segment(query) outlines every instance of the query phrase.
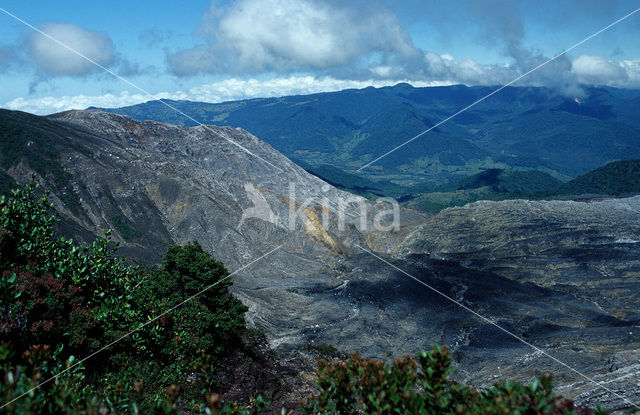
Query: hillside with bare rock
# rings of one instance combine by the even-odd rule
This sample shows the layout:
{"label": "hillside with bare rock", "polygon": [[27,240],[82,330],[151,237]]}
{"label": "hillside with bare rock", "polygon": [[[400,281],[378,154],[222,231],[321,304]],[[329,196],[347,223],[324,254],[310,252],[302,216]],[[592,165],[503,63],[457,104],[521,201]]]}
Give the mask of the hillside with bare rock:
{"label": "hillside with bare rock", "polygon": [[[454,377],[474,385],[489,385],[496,379],[534,380],[542,371],[552,372],[564,393],[590,403],[595,398],[617,408],[621,402],[605,399],[583,378],[540,352],[533,345],[583,373],[617,382],[634,376],[625,365],[612,369],[611,360],[616,353],[640,349],[640,318],[636,293],[640,286],[640,197],[583,202],[561,201],[529,201],[479,202],[428,217],[385,201],[368,200],[340,190],[303,170],[258,138],[239,128],[207,126],[185,127],[93,111],[69,111],[44,118],[4,110],[0,114],[5,129],[13,132],[12,152],[2,151],[2,175],[7,185],[26,182],[34,171],[48,190],[60,216],[59,231],[80,241],[89,241],[109,227],[128,257],[146,263],[158,262],[168,245],[196,240],[234,273],[233,294],[248,306],[247,322],[265,330],[272,350],[290,355],[312,346],[350,352],[358,350],[367,357],[390,358],[431,348],[434,342],[450,345],[457,369]],[[269,254],[245,270],[241,267]],[[482,315],[486,321],[469,312],[465,307]]]}

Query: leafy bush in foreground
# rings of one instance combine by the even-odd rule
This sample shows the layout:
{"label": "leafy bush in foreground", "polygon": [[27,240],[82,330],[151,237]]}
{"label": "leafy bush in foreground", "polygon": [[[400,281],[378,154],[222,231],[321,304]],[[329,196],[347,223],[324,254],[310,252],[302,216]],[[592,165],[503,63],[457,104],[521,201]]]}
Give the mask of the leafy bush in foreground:
{"label": "leafy bush in foreground", "polygon": [[[162,266],[146,271],[127,265],[124,259],[116,256],[117,244],[112,242],[108,232],[91,244],[78,247],[70,240],[55,237],[48,194],[37,197],[37,186],[34,179],[23,188],[14,190],[9,198],[0,197],[0,399],[3,404],[23,394],[28,394],[4,409],[21,413],[93,413],[101,407],[110,412],[165,412],[180,408],[196,411],[205,410],[204,397],[215,387],[210,380],[218,359],[234,348],[245,328],[244,315],[246,308],[229,294],[228,271],[196,243],[170,247]],[[80,365],[74,365],[78,358],[90,355],[106,345],[111,346]],[[62,375],[34,390],[29,390],[68,368]],[[157,319],[153,318],[175,306],[175,310]],[[189,299],[209,287],[204,295]]]}
{"label": "leafy bush in foreground", "polygon": [[550,375],[541,376],[536,382],[526,386],[515,382],[497,383],[494,387],[480,391],[450,380],[449,376],[455,370],[450,366],[451,358],[446,347],[435,346],[431,352],[420,352],[417,361],[406,356],[389,364],[384,361],[363,358],[356,354],[346,361],[319,361],[317,388],[321,391],[304,403],[303,412],[309,414],[475,414],[505,415],[510,414],[605,414],[600,409],[594,412],[585,408],[576,408],[571,400],[564,399],[553,394]]}

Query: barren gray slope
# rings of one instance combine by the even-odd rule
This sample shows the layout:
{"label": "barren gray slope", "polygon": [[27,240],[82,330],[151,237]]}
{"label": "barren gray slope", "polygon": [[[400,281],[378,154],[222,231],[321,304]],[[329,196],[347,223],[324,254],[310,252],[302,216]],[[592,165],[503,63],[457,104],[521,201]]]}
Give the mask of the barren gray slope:
{"label": "barren gray slope", "polygon": [[517,200],[498,202],[476,202],[460,208],[447,209],[431,219],[408,236],[402,247],[403,252],[427,253],[432,256],[459,260],[469,267],[493,271],[517,281],[526,281],[572,293],[588,299],[609,312],[623,318],[640,319],[640,299],[637,295],[640,283],[640,196],[623,199],[615,199],[587,202],[563,201],[533,201]]}
{"label": "barren gray slope", "polygon": [[[471,270],[503,276],[511,281],[547,288],[557,296],[563,295],[566,305],[578,302],[589,303],[602,313],[618,320],[607,323],[601,318],[596,318],[580,330],[570,329],[571,323],[562,329],[548,327],[543,330],[534,330],[525,326],[513,327],[525,338],[535,344],[548,347],[550,352],[575,368],[603,382],[610,388],[635,402],[640,402],[638,361],[628,363],[629,367],[611,367],[609,362],[615,354],[635,349],[640,340],[640,225],[640,196],[623,199],[614,199],[585,202],[563,201],[533,201],[517,200],[498,202],[477,202],[458,208],[450,208],[435,216],[408,236],[399,250],[405,255],[423,254],[429,257],[454,261]],[[619,398],[579,377],[569,381],[559,391],[571,395],[579,394],[578,401],[592,405],[598,400],[607,407],[618,408],[628,405]],[[550,321],[561,326],[576,316],[572,311],[559,309],[558,315]],[[552,332],[565,333],[550,342],[545,340]],[[595,357],[593,370],[584,363]],[[505,298],[516,298],[507,291]],[[567,369],[559,368],[560,372],[567,373]]]}
{"label": "barren gray slope", "polygon": [[[276,273],[292,277],[300,273],[308,273],[325,264],[334,263],[340,256],[352,251],[354,243],[364,243],[364,238],[356,228],[360,223],[356,207],[363,199],[336,189],[298,167],[268,145],[241,129],[214,126],[180,127],[154,122],[139,122],[127,117],[95,111],[71,111],[51,117],[83,129],[94,138],[94,160],[109,162],[111,171],[101,173],[118,177],[127,187],[113,194],[116,199],[132,195],[152,201],[174,241],[182,243],[196,239],[215,256],[224,261],[230,269],[235,269],[281,244],[286,244],[283,249],[261,265],[262,274]],[[274,216],[274,223],[249,217],[240,226],[243,210],[253,207],[245,187],[249,183],[268,204]],[[102,187],[107,178],[101,175],[90,177],[95,164],[79,158],[66,165],[88,190]],[[346,207],[345,230],[338,230],[337,213],[341,204]],[[321,227],[323,212],[327,212],[330,225],[328,231]],[[294,228],[290,228],[290,202],[295,206]],[[258,157],[251,156],[233,143],[243,146]]]}

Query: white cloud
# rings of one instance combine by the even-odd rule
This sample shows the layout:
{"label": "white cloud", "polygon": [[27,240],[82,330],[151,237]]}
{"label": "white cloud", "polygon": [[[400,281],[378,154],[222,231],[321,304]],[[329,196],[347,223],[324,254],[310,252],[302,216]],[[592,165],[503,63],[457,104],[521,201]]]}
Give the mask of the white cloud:
{"label": "white cloud", "polygon": [[[368,80],[364,81],[354,80],[344,80],[327,77],[318,79],[312,76],[292,76],[284,78],[274,78],[264,81],[253,79],[246,80],[232,79],[192,88],[184,95],[189,98],[184,98],[198,101],[217,102],[249,98],[286,96],[291,95],[301,95],[322,92],[330,92],[353,88],[364,88],[370,86],[378,87],[394,85],[401,82],[411,82],[405,79],[387,80]],[[413,81],[412,84],[416,86],[426,86],[449,85],[449,83],[435,82],[417,82]]]}
{"label": "white cloud", "polygon": [[517,82],[516,86],[532,85],[554,88],[562,94],[573,96],[586,93],[581,86],[588,85],[605,85],[626,88],[640,88],[640,60],[611,61],[602,56],[582,55],[572,60],[566,55],[540,66],[549,59],[541,55],[533,55],[529,50],[513,48],[516,63],[508,65],[482,65],[471,59],[457,60],[448,54],[439,55],[432,52],[425,52],[423,56],[423,72],[401,73],[408,79],[425,79],[445,81],[470,85],[505,85],[533,68],[540,67]]}
{"label": "white cloud", "polygon": [[180,100],[187,100],[209,102],[221,102],[241,99],[263,97],[273,97],[335,91],[351,88],[363,88],[369,86],[379,87],[393,85],[402,82],[409,82],[417,87],[447,85],[451,84],[446,82],[430,82],[410,81],[403,79],[381,81],[377,80],[360,81],[352,80],[343,80],[327,77],[319,79],[311,76],[292,76],[281,78],[275,78],[263,81],[253,79],[243,80],[234,78],[195,87],[187,91],[163,92],[156,94],[154,98],[143,94],[132,94],[126,91],[119,94],[109,94],[94,96],[81,95],[73,96],[31,98],[33,99],[17,98],[3,104],[5,108],[24,111],[43,115],[73,109],[84,109],[91,106],[108,108],[132,105],[158,98]]}
{"label": "white cloud", "polygon": [[627,75],[627,80],[625,84],[621,85],[617,85],[614,83],[615,86],[623,87],[636,88],[640,88],[640,58],[635,60],[624,60],[619,62],[620,66],[626,71]]}
{"label": "white cloud", "polygon": [[[442,55],[427,51],[424,55],[424,59],[426,66],[431,73],[441,73],[443,74],[449,72],[449,63],[454,61],[453,57],[448,54],[446,58]],[[451,59],[445,59],[449,57]]]}
{"label": "white cloud", "polygon": [[147,96],[139,94],[131,94],[123,91],[120,95],[108,94],[97,96],[92,96],[82,95],[55,97],[51,96],[27,99],[20,97],[7,102],[3,106],[4,108],[23,111],[41,115],[54,113],[72,109],[85,109],[90,106],[95,106],[106,107],[131,105],[149,100]]}
{"label": "white cloud", "polygon": [[426,79],[444,81],[451,83],[458,83],[470,85],[498,85],[510,81],[519,75],[515,67],[500,65],[482,65],[471,59],[466,59],[459,61],[449,54],[444,54],[440,55],[429,51],[423,53],[422,61],[419,64],[418,68],[414,68],[412,73],[404,73],[405,76],[412,79]]}
{"label": "white cloud", "polygon": [[[90,106],[110,108],[132,105],[160,98],[209,102],[213,103],[251,98],[309,94],[313,93],[337,91],[350,88],[378,87],[394,85],[400,82],[407,82],[417,87],[449,85],[460,83],[471,85],[496,85],[507,82],[520,74],[515,66],[481,65],[470,59],[457,61],[450,55],[438,55],[427,51],[424,56],[426,71],[416,76],[399,77],[394,75],[403,71],[397,67],[389,65],[381,65],[370,69],[373,79],[355,80],[343,79],[327,76],[295,75],[271,78],[266,80],[234,78],[197,86],[184,91],[160,92],[153,97],[143,94],[124,92],[117,94],[109,94],[92,96],[82,95],[57,97],[17,98],[5,103],[2,107],[39,114],[47,114],[72,109],[84,109]],[[577,96],[584,92],[577,87],[578,82],[632,88],[640,88],[640,60],[608,61],[604,57],[583,55],[570,62],[571,71],[567,72],[565,62],[555,68],[551,67],[549,72],[540,78],[532,78],[520,85],[543,85],[542,80],[556,73],[559,81],[565,80],[565,85],[559,85],[560,91],[572,96]]]}
{"label": "white cloud", "polygon": [[338,67],[355,65],[362,61],[376,60],[381,64],[392,55],[406,58],[419,55],[407,32],[401,25],[396,15],[380,5],[355,4],[305,0],[240,0],[222,9],[216,9],[215,4],[206,15],[198,31],[206,40],[207,44],[166,55],[171,70],[178,75],[190,75],[201,72],[230,73],[255,73],[265,71],[287,72],[305,70],[321,70]]}
{"label": "white cloud", "polygon": [[[473,85],[503,85],[547,61],[548,57],[523,45],[522,40],[524,33],[516,8],[497,2],[491,7],[472,8],[472,14],[486,25],[487,39],[501,39],[505,47],[505,56],[513,61],[509,64],[481,64],[474,60],[461,57],[457,60],[448,54],[440,54],[416,48],[395,12],[379,1],[372,0],[375,4],[361,0],[342,2],[335,0],[237,0],[224,6],[213,5],[205,14],[197,32],[204,42],[191,48],[166,55],[170,71],[179,76],[187,76],[199,73],[209,73],[253,76],[276,73],[282,76],[299,73],[312,73],[317,77],[327,76],[338,79],[379,80],[405,79]],[[608,61],[602,57],[582,56],[572,62],[569,56],[565,55],[547,63],[517,82],[517,85],[548,86],[570,96],[582,92],[581,83],[623,86],[638,86],[637,82],[629,83],[637,69],[632,65]]]}
{"label": "white cloud", "polygon": [[371,68],[370,71],[378,76],[378,77],[383,78],[387,78],[391,76],[395,70],[392,66],[386,65],[379,65],[381,66],[376,66]]}
{"label": "white cloud", "polygon": [[[48,75],[55,76],[81,76],[100,69],[95,65],[45,36],[35,31],[27,37],[25,43],[28,54],[38,66],[41,71]],[[57,23],[52,23],[43,27],[42,31],[50,36],[103,66],[108,66],[115,61],[113,42],[105,33],[86,30],[73,24]]]}
{"label": "white cloud", "polygon": [[580,83],[599,85],[615,85],[626,84],[629,78],[629,73],[639,68],[620,62],[610,61],[601,56],[581,55],[572,61],[572,73],[575,74]]}

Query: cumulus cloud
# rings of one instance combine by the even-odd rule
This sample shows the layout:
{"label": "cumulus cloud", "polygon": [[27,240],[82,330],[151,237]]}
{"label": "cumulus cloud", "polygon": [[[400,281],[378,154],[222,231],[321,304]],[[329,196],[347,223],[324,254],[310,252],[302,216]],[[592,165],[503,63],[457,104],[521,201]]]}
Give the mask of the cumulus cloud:
{"label": "cumulus cloud", "polygon": [[[35,32],[27,36],[24,43],[28,54],[44,74],[51,76],[79,76],[86,75],[99,69],[95,65],[45,36],[39,33]],[[43,27],[42,31],[90,59],[104,66],[110,66],[115,60],[113,41],[103,32],[86,30],[73,24],[59,23],[51,23]]]}
{"label": "cumulus cloud", "polygon": [[421,65],[419,69],[413,69],[403,74],[412,79],[426,79],[471,85],[497,85],[513,79],[517,76],[517,69],[511,66],[497,65],[482,65],[471,59],[456,60],[453,56],[446,54],[441,55],[428,51],[423,54]]}
{"label": "cumulus cloud", "polygon": [[504,48],[502,53],[513,61],[506,70],[501,70],[492,77],[499,81],[495,84],[505,84],[522,75],[528,73],[522,80],[514,85],[528,85],[552,87],[568,95],[582,95],[582,91],[577,81],[571,72],[571,61],[568,56],[563,55],[549,62],[549,57],[523,46],[525,30],[521,15],[521,3],[505,0],[487,0],[482,2],[469,2],[468,7],[464,9],[473,16],[473,21],[479,26],[480,34],[477,41]]}
{"label": "cumulus cloud", "polygon": [[206,42],[193,48],[167,54],[167,61],[173,73],[183,76],[202,72],[253,73],[268,71],[283,73],[306,70],[320,70],[360,64],[366,65],[373,61],[380,65],[395,57],[409,58],[419,55],[408,34],[394,14],[380,4],[373,6],[364,4],[303,0],[240,0],[221,9],[214,4],[204,18],[198,32]]}
{"label": "cumulus cloud", "polygon": [[[308,73],[340,79],[408,80],[476,85],[503,85],[546,62],[549,58],[523,46],[524,28],[518,3],[502,0],[486,0],[490,3],[465,2],[460,13],[467,13],[479,28],[481,41],[504,47],[504,55],[512,59],[509,64],[481,64],[471,59],[436,53],[415,47],[409,35],[394,12],[380,3],[374,6],[359,2],[340,2],[333,0],[238,0],[220,8],[215,3],[204,15],[203,20],[196,32],[204,42],[191,48],[165,54],[170,71],[179,76],[188,76],[200,73],[251,75],[270,73],[285,75]],[[533,71],[515,85],[550,86],[568,95],[582,95],[581,83],[627,85],[624,80],[631,79],[622,64],[578,58],[575,63],[567,56],[563,55]]]}
{"label": "cumulus cloud", "polygon": [[[492,65],[484,66],[480,68],[470,61],[445,68],[452,76],[459,76],[460,82],[476,84],[505,84],[546,62],[550,57],[524,44],[527,33],[533,27],[523,21],[525,15],[531,22],[532,12],[553,10],[552,14],[545,14],[535,18],[537,25],[546,25],[551,31],[559,26],[599,16],[607,20],[612,19],[629,7],[624,1],[614,0],[603,2],[594,0],[559,2],[552,0],[538,0],[535,5],[507,0],[485,0],[481,2],[465,0],[449,0],[447,8],[433,16],[421,16],[427,20],[431,19],[438,29],[455,33],[455,28],[449,24],[436,24],[447,16],[442,14],[456,10],[455,23],[467,21],[477,43],[501,52],[510,62],[507,66]],[[616,67],[619,63],[606,64],[606,60],[600,57],[598,62],[584,58],[574,64],[574,59],[567,55],[563,55],[528,74],[514,85],[547,86],[567,95],[580,95],[585,93],[583,85],[610,85],[615,84],[628,87],[637,87],[637,83],[628,82],[628,74]],[[432,59],[429,63],[437,65],[432,70],[436,70],[438,62]],[[492,81],[488,82],[482,80],[485,76]],[[562,47],[572,46],[568,44]]]}
{"label": "cumulus cloud", "polygon": [[[381,87],[409,81],[405,79],[389,80],[384,81],[378,80],[344,80],[327,77],[323,78],[317,78],[310,76],[291,76],[266,80],[248,79],[238,79],[234,78],[195,87],[186,91],[164,92],[159,93],[152,97],[148,95],[126,92],[93,96],[82,95],[57,97],[46,97],[27,99],[21,97],[2,104],[5,108],[24,111],[42,115],[73,109],[84,109],[91,106],[107,108],[119,107],[141,103],[153,99],[191,100],[216,103],[233,100],[262,97],[273,97],[335,91],[351,88],[363,88],[369,86]],[[443,82],[412,82],[416,86],[433,86],[450,85]]]}
{"label": "cumulus cloud", "polygon": [[441,55],[416,48],[394,12],[380,4],[373,6],[356,2],[347,2],[299,0],[240,0],[221,8],[212,6],[205,15],[197,32],[207,43],[166,55],[171,72],[182,77],[199,73],[250,74],[273,72],[282,74],[313,73],[340,79],[374,80],[388,80],[407,79],[417,82],[421,81],[481,85],[494,85],[507,82],[519,74],[517,66],[481,65],[470,59],[457,60],[446,54]]}
{"label": "cumulus cloud", "polygon": [[610,61],[601,56],[582,55],[573,60],[572,65],[572,73],[576,75],[578,81],[585,84],[604,85],[614,85],[625,84],[629,77],[628,69],[632,73],[634,68],[630,65],[619,62]]}
{"label": "cumulus cloud", "polygon": [[14,110],[18,110],[40,115],[46,115],[72,109],[85,109],[90,106],[106,107],[131,105],[147,101],[149,98],[144,95],[138,94],[131,94],[127,92],[123,92],[119,94],[108,94],[97,96],[80,95],[56,97],[51,96],[36,98],[29,98],[19,97],[7,102],[2,105],[3,108]]}
{"label": "cumulus cloud", "polygon": [[[425,63],[431,66],[430,72],[440,74],[428,80],[411,78],[389,78],[381,79],[373,78],[358,80],[333,78],[335,77],[295,76],[275,77],[270,79],[240,78],[232,78],[194,87],[184,91],[160,92],[152,97],[144,94],[124,92],[117,94],[64,96],[60,97],[49,96],[29,99],[22,97],[4,103],[1,107],[43,115],[73,109],[84,109],[91,106],[109,108],[132,105],[155,99],[187,100],[213,103],[252,98],[298,95],[336,91],[352,88],[378,87],[389,86],[405,81],[416,87],[443,86],[455,84],[465,79],[469,84],[498,85],[501,79],[513,79],[519,72],[512,66],[481,65],[471,60],[456,61],[452,56],[446,54],[440,55],[429,52],[424,55]],[[589,77],[589,81],[597,84],[621,87],[640,88],[640,60],[608,61],[604,57],[583,55],[570,62],[572,74],[579,79]],[[571,96],[581,96],[582,91],[578,89],[572,90],[568,86],[560,91]],[[378,67],[374,69],[385,74],[394,71],[394,68]],[[625,75],[621,76],[617,70],[623,70]]]}
{"label": "cumulus cloud", "polygon": [[622,68],[626,71],[627,75],[627,81],[623,84],[618,84],[614,83],[613,85],[619,87],[626,88],[640,88],[640,59],[636,59],[634,60],[624,60],[619,63]]}
{"label": "cumulus cloud", "polygon": [[[176,92],[157,94],[163,98],[216,102],[248,98],[303,94],[369,86],[391,85],[403,81],[417,86],[462,84],[473,85],[503,85],[543,63],[549,57],[523,45],[525,31],[520,3],[507,0],[490,0],[481,3],[465,0],[451,0],[451,8],[469,16],[451,23],[469,22],[472,31],[479,30],[479,41],[503,49],[507,64],[483,64],[465,57],[433,52],[416,47],[397,15],[380,0],[355,0],[348,2],[333,0],[237,0],[230,2],[215,2],[205,14],[196,32],[201,43],[187,49],[164,53],[170,72],[181,77],[204,73],[230,76],[231,79]],[[584,55],[575,58],[565,55],[543,66],[514,85],[553,86],[565,95],[582,96],[584,84],[640,88],[640,60],[613,60],[615,54],[608,57]],[[124,76],[157,73],[157,68],[142,68],[114,52],[113,43],[106,34],[86,30],[74,25],[56,23],[45,26],[44,31],[104,65],[109,65]],[[25,51],[40,68],[40,76],[85,75],[98,68],[37,33],[26,37]],[[18,99],[5,103],[6,107],[34,112],[40,114],[90,106],[117,107],[147,101],[150,97],[125,92],[95,96],[76,96]],[[138,39],[140,44],[150,47],[168,42],[173,33],[156,28],[142,31]],[[444,17],[429,9],[433,25],[437,28]],[[0,46],[0,71],[7,60]],[[551,0],[541,0],[548,8],[557,4]],[[602,7],[596,2],[591,7]]]}

